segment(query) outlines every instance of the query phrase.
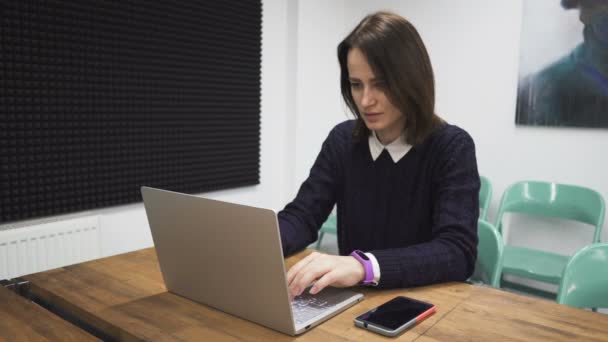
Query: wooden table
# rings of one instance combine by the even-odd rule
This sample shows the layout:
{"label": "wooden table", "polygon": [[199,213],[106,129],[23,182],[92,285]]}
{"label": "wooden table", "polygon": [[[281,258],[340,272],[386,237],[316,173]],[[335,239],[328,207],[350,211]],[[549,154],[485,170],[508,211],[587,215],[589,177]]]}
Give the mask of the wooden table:
{"label": "wooden table", "polygon": [[[148,249],[49,271],[24,277],[31,282],[30,292],[44,301],[73,314],[113,338],[126,341],[147,340],[255,341],[386,341],[393,340],[353,326],[353,318],[397,295],[403,295],[431,302],[437,305],[437,312],[417,326],[401,335],[398,341],[444,341],[475,340],[486,341],[519,340],[569,341],[575,339],[590,341],[608,341],[608,316],[561,305],[545,300],[526,297],[490,288],[460,283],[450,283],[410,289],[384,290],[360,288],[366,297],[362,302],[298,337],[292,337],[166,292],[154,249]],[[287,259],[288,267],[310,252],[306,251]]]}
{"label": "wooden table", "polygon": [[29,301],[4,287],[0,286],[0,341],[34,341],[45,340],[68,341],[98,341],[97,339],[53,314],[41,307]]}

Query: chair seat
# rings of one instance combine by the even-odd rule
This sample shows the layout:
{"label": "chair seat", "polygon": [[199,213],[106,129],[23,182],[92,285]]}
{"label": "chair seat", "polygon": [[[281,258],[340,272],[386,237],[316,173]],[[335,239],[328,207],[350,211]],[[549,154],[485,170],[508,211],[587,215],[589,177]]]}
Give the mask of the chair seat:
{"label": "chair seat", "polygon": [[524,247],[512,246],[507,245],[504,249],[503,260],[503,274],[509,274],[532,279],[553,284],[559,284],[564,269],[570,258],[571,257],[543,251],[529,249]]}

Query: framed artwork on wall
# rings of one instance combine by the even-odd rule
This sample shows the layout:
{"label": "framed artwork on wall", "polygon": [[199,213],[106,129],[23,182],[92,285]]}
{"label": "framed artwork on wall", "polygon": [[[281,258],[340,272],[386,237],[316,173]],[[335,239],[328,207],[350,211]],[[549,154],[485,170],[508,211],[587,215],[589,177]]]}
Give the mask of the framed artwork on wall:
{"label": "framed artwork on wall", "polygon": [[521,39],[519,77],[516,116],[516,124],[521,125],[602,128],[608,128],[608,0],[536,0],[524,2]]}

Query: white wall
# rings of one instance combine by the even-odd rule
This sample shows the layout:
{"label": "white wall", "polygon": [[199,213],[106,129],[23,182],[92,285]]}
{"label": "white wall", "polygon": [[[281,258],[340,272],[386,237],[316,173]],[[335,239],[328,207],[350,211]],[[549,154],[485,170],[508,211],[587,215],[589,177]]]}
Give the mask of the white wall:
{"label": "white wall", "polygon": [[296,105],[297,113],[295,120],[295,176],[291,189],[294,196],[302,181],[306,178],[323,142],[330,130],[335,124],[348,118],[345,108],[342,104],[339,86],[339,66],[336,55],[337,45],[347,32],[344,22],[344,10],[346,0],[318,1],[309,1],[303,0],[298,2],[297,49],[297,101]]}
{"label": "white wall", "polygon": [[[445,119],[466,129],[475,139],[480,173],[490,178],[495,189],[489,218],[493,220],[501,194],[508,185],[520,180],[531,179],[545,180],[586,186],[596,189],[608,200],[608,162],[601,153],[608,148],[608,130],[519,127],[514,125],[522,9],[522,1],[482,0],[387,0],[367,1],[363,0],[337,1],[307,0],[299,2],[297,129],[296,146],[298,161],[295,172],[298,183],[305,178],[325,136],[334,124],[344,120],[344,106],[335,99],[339,99],[338,68],[335,50],[339,42],[365,14],[382,9],[392,10],[409,19],[419,31],[429,51],[436,75],[437,112]],[[569,254],[589,241],[591,234],[583,234],[558,228],[566,237],[561,241],[546,243],[547,227],[535,227],[531,231],[509,238],[513,244],[541,244],[546,249]],[[608,240],[608,228],[604,225],[603,240]]]}

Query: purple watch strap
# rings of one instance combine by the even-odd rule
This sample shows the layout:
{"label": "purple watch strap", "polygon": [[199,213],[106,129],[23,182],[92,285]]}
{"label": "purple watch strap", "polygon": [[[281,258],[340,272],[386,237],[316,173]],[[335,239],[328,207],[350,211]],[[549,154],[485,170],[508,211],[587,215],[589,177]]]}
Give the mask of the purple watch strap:
{"label": "purple watch strap", "polygon": [[373,266],[371,261],[364,252],[363,252],[359,250],[354,250],[350,255],[354,257],[356,259],[363,265],[365,272],[365,278],[362,283],[362,284],[367,285],[372,284],[374,281],[374,277]]}

